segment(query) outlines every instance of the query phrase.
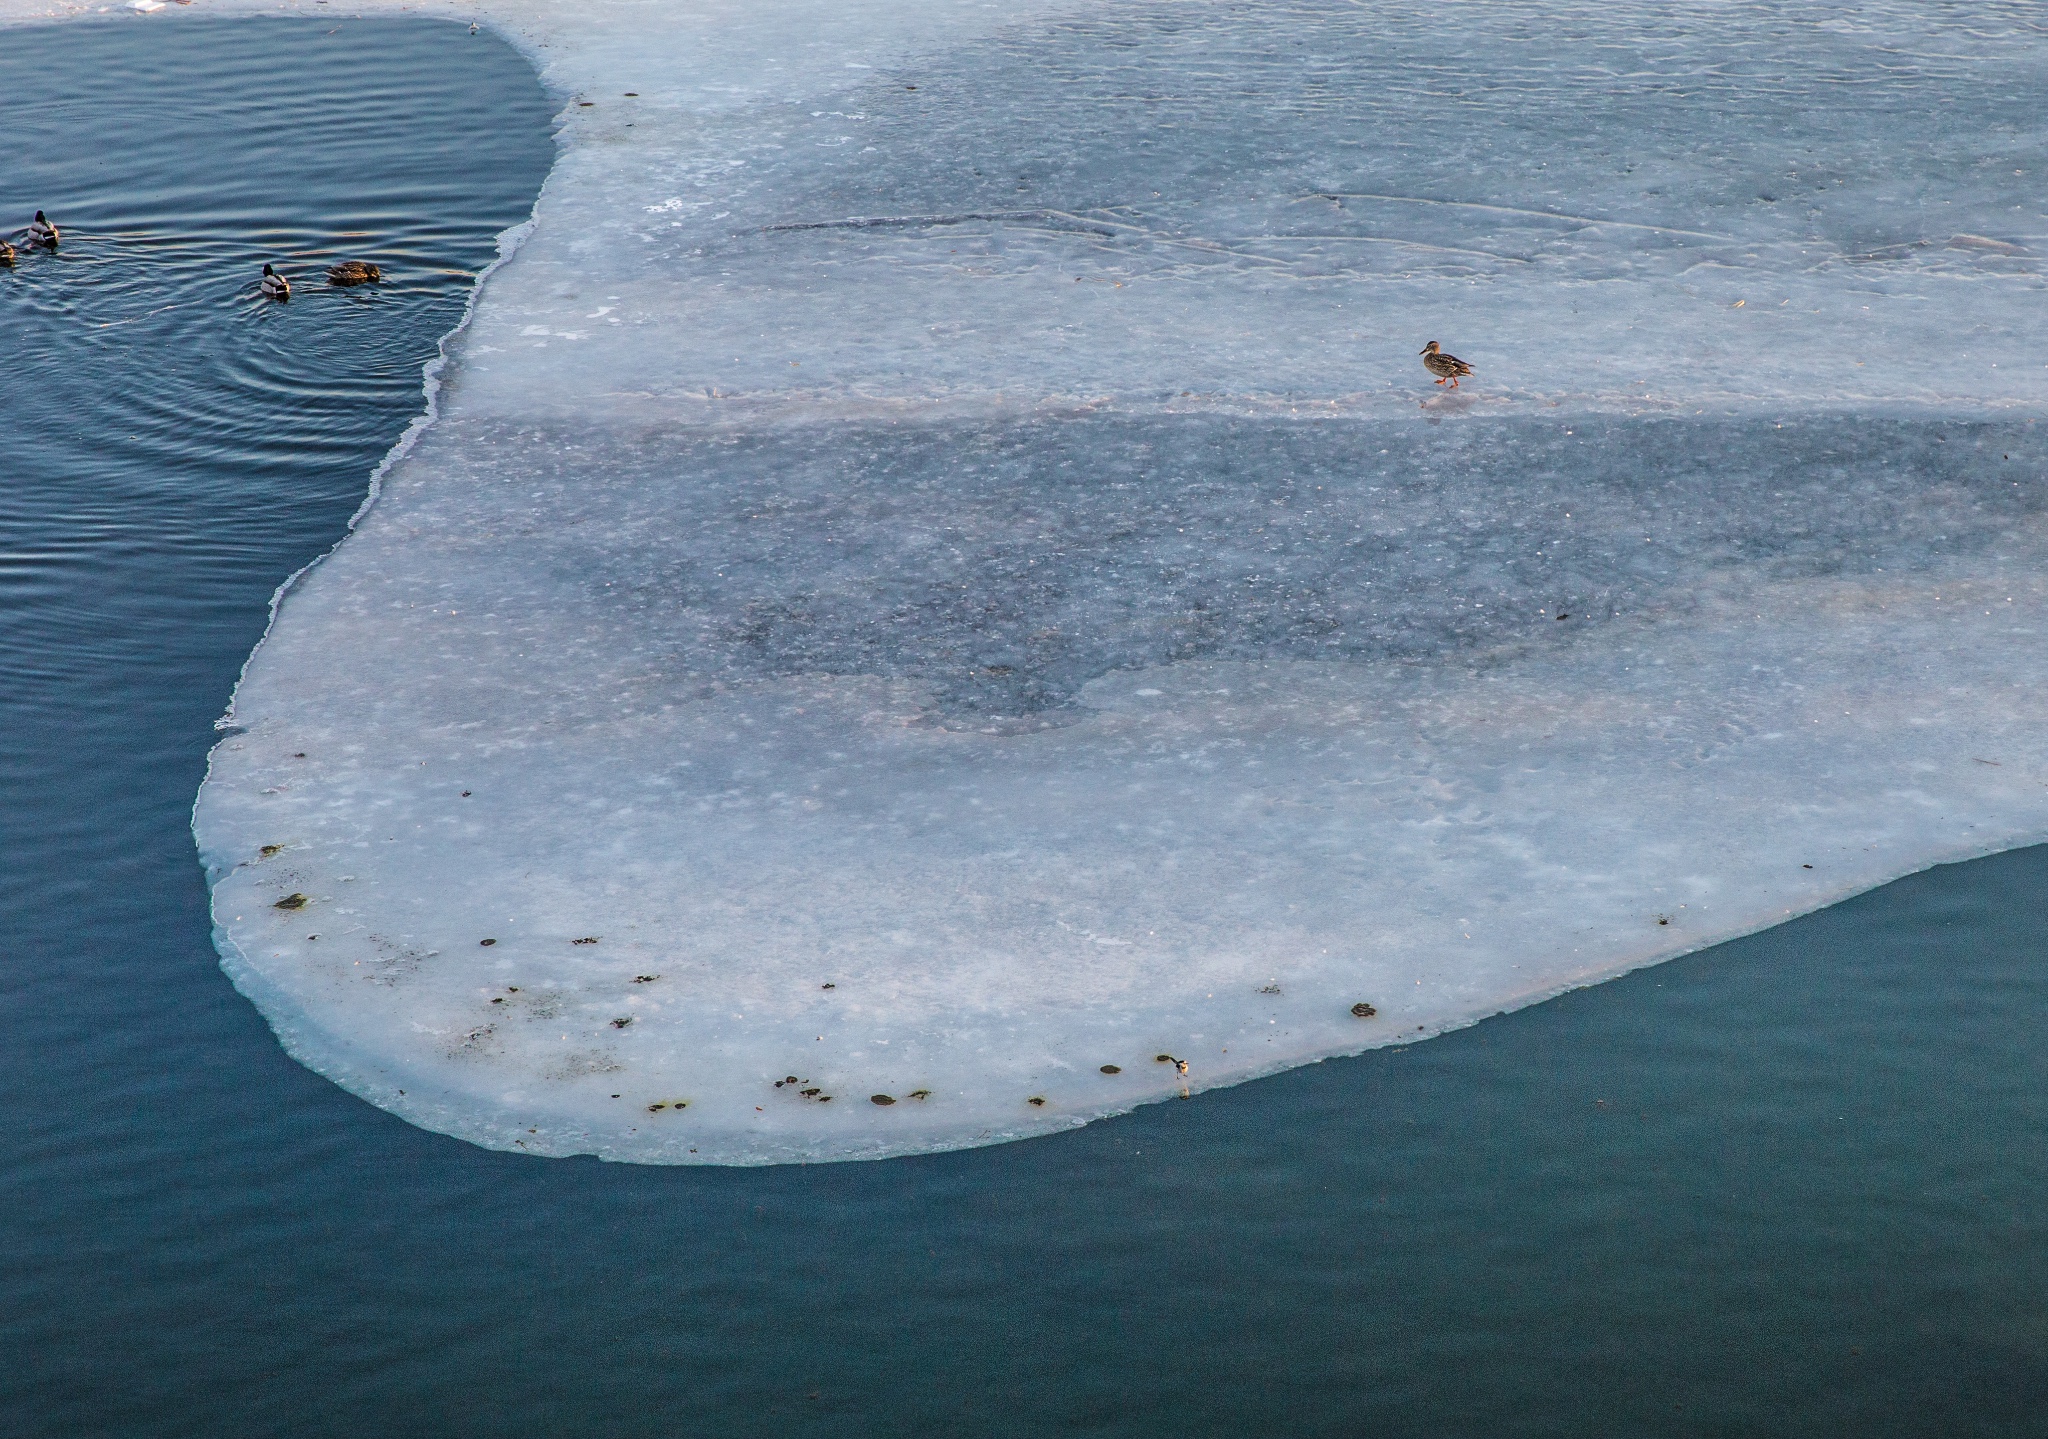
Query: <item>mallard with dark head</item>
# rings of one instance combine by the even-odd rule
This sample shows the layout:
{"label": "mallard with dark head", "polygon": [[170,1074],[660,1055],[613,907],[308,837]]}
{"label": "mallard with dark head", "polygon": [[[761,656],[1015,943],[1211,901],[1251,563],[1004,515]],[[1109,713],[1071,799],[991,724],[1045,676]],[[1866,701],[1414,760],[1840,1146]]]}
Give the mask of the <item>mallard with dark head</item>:
{"label": "mallard with dark head", "polygon": [[259,283],[261,292],[266,297],[279,301],[288,301],[292,292],[288,278],[274,270],[271,264],[265,263],[262,269],[262,275]]}
{"label": "mallard with dark head", "polygon": [[348,260],[329,267],[327,274],[330,284],[345,287],[381,282],[381,272],[378,266],[372,263],[356,260]]}
{"label": "mallard with dark head", "polygon": [[43,210],[37,210],[34,219],[27,229],[27,239],[31,245],[45,246],[53,249],[58,246],[60,237],[58,228],[48,221]]}
{"label": "mallard with dark head", "polygon": [[1427,371],[1438,378],[1434,382],[1440,385],[1447,383],[1457,389],[1460,376],[1470,376],[1474,370],[1462,360],[1441,351],[1439,341],[1431,340],[1421,352],[1422,361]]}

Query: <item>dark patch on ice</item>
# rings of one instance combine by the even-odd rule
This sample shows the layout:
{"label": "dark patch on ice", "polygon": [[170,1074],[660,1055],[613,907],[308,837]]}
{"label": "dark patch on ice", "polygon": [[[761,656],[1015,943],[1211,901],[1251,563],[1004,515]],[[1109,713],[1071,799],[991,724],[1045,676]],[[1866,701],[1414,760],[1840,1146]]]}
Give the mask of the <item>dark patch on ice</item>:
{"label": "dark patch on ice", "polygon": [[[496,531],[504,567],[551,576],[549,602],[573,596],[647,663],[646,680],[674,694],[797,675],[874,675],[917,682],[932,695],[933,721],[964,726],[1057,724],[1089,681],[1109,672],[1193,660],[1440,660],[1570,640],[1580,627],[1538,635],[1544,616],[1590,623],[1693,608],[1702,592],[1735,581],[1905,573],[1995,545],[2043,507],[2042,487],[2016,484],[1980,462],[1983,449],[2048,459],[2041,436],[2020,422],[1932,423],[1854,415],[1774,419],[1651,419],[1497,420],[1436,431],[1394,421],[1112,415],[1000,424],[831,424],[748,434],[662,429],[624,438],[589,429],[444,427],[439,464],[478,475],[477,488],[442,489],[451,505],[486,503],[454,529]],[[509,448],[536,477],[498,514],[494,476]],[[507,590],[490,565],[468,575],[502,616]],[[533,504],[545,504],[545,527],[522,519]]]}

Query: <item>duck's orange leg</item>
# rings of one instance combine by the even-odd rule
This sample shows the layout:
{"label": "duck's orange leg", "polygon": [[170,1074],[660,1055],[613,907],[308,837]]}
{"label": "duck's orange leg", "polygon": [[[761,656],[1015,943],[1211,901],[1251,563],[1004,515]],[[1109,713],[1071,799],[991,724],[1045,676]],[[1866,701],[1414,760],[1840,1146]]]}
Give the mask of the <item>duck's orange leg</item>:
{"label": "duck's orange leg", "polygon": [[1443,378],[1439,378],[1434,381],[1434,383],[1440,386],[1445,384],[1446,380]]}

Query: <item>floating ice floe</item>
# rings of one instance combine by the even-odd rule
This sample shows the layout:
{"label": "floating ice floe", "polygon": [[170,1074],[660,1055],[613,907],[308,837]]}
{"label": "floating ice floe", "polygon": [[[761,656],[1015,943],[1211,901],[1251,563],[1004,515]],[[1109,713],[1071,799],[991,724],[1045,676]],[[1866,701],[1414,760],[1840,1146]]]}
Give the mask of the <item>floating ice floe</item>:
{"label": "floating ice floe", "polygon": [[[646,1161],[743,1163],[880,1156],[1018,1138],[1332,1055],[1412,1040],[1786,918],[1923,866],[2048,836],[2048,546],[2042,503],[2044,39],[2025,7],[1498,5],[1457,9],[1290,4],[507,6],[493,12],[564,98],[560,158],[518,252],[489,278],[442,379],[437,418],[390,467],[352,537],[291,587],[242,682],[195,815],[227,970],[304,1063],[413,1122],[491,1146]],[[1433,387],[1416,354],[1433,338],[1477,369],[1454,395]]]}

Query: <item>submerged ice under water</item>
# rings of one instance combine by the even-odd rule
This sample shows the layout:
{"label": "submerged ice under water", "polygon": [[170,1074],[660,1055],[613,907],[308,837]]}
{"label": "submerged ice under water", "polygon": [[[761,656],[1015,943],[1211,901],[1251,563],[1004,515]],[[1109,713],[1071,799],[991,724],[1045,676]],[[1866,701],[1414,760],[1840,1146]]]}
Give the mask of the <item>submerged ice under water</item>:
{"label": "submerged ice under water", "polygon": [[[424,438],[393,465],[354,536],[292,589],[246,674],[196,813],[227,967],[300,1059],[412,1121],[498,1147],[681,1163],[850,1158],[988,1142],[1068,1125],[1181,1091],[1216,1084],[1445,1028],[1769,923],[1927,864],[2048,835],[2048,756],[2038,698],[2048,614],[2039,435],[2044,35],[2023,6],[1715,9],[1511,5],[1461,12],[1258,3],[985,9],[787,5],[717,22],[533,4],[504,14],[565,100],[561,157],[522,249],[487,284]],[[1455,396],[1434,393],[1414,354],[1435,337],[1479,370]]]}

